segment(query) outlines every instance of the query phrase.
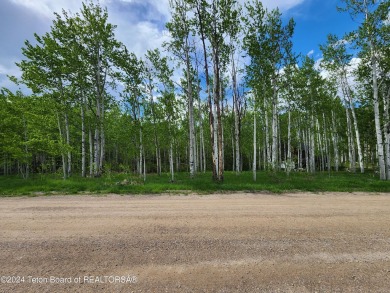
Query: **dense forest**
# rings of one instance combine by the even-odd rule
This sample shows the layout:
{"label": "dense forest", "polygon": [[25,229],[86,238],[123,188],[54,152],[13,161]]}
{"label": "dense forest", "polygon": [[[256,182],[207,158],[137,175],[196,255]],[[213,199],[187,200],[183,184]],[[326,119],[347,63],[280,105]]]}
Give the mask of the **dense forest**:
{"label": "dense forest", "polygon": [[137,56],[115,38],[115,25],[108,23],[108,10],[94,2],[86,2],[78,13],[64,11],[54,15],[50,33],[34,36],[34,41],[26,41],[22,50],[24,58],[18,65],[22,73],[21,78],[10,77],[21,89],[15,92],[3,87],[0,94],[0,175],[18,174],[26,179],[33,173],[57,173],[65,179],[71,176],[98,177],[108,171],[132,172],[147,180],[147,173],[169,173],[173,182],[176,172],[187,172],[191,178],[200,172],[212,171],[214,181],[223,181],[226,169],[238,173],[251,169],[256,181],[256,170],[314,173],[324,171],[376,172],[381,180],[390,180],[390,40],[389,1],[341,0],[340,13],[347,13],[359,23],[358,29],[341,36],[329,35],[326,43],[321,45],[323,57],[320,63],[293,50],[294,19],[285,22],[279,10],[267,10],[259,0],[248,1],[242,8],[236,0],[170,0],[171,20],[165,25],[170,37],[163,47],[150,50],[143,56]]}

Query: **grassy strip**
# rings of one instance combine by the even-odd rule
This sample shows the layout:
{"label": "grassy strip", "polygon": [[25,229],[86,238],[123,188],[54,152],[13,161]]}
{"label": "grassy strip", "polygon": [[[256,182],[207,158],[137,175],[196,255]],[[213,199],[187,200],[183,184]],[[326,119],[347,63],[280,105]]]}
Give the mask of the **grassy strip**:
{"label": "grassy strip", "polygon": [[277,193],[292,191],[300,191],[323,192],[327,191],[340,192],[352,192],[356,191],[369,192],[390,192],[390,182],[381,181],[371,173],[361,174],[355,174],[340,172],[308,174],[304,173],[291,173],[289,177],[285,173],[257,172],[257,182],[253,182],[252,172],[244,172],[238,176],[232,172],[226,172],[224,183],[216,183],[211,180],[211,173],[200,173],[194,179],[190,179],[187,172],[176,174],[176,181],[172,183],[169,180],[169,173],[158,176],[154,174],[147,175],[147,179],[145,183],[137,176],[126,174],[109,174],[99,178],[82,178],[77,176],[64,180],[53,175],[36,175],[32,178],[26,180],[16,177],[0,177],[0,197],[8,196],[54,194],[58,193],[65,194],[89,193],[98,194],[112,193],[123,194],[141,194],[176,193],[184,194],[192,192],[199,193],[206,193],[236,191],[248,191],[252,192],[265,191]]}

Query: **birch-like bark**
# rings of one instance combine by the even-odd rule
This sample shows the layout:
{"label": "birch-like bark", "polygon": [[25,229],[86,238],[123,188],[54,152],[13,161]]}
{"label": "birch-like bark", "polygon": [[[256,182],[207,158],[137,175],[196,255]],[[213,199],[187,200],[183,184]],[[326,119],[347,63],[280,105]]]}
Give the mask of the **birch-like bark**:
{"label": "birch-like bark", "polygon": [[[301,135],[301,131],[300,126],[301,125],[298,125],[296,134],[296,138],[298,143],[298,170],[301,170],[302,168],[302,143],[303,139]],[[300,124],[300,122],[298,123]]]}
{"label": "birch-like bark", "polygon": [[175,151],[176,167],[176,172],[179,172],[180,170],[180,154],[178,152],[178,148],[177,144],[173,144],[175,145]]}
{"label": "birch-like bark", "polygon": [[170,144],[169,157],[170,168],[171,178],[171,182],[174,182],[174,172],[173,155],[173,145],[172,140]]}
{"label": "birch-like bark", "polygon": [[149,100],[151,108],[151,111],[153,123],[153,127],[154,141],[155,147],[156,163],[156,167],[157,173],[160,177],[161,173],[161,161],[159,143],[157,132],[157,126],[155,110],[155,106],[153,98],[153,87],[152,82],[149,78],[148,86],[149,90]]}
{"label": "birch-like bark", "polygon": [[386,176],[387,180],[390,180],[390,121],[389,108],[390,88],[388,90],[387,96],[384,91],[383,95],[384,113],[385,126],[384,124],[384,127],[385,145],[386,165]]}
{"label": "birch-like bark", "polygon": [[81,156],[82,154],[81,163],[81,175],[82,177],[86,177],[86,138],[85,121],[85,117],[84,106],[85,108],[84,101],[84,97],[82,97],[81,110],[81,134],[82,134],[81,141]]}
{"label": "birch-like bark", "polygon": [[380,180],[384,180],[387,178],[386,173],[386,169],[384,156],[382,131],[381,126],[379,106],[378,88],[377,77],[377,63],[376,59],[374,55],[373,49],[372,49],[371,55],[372,77],[373,81],[374,103],[374,113],[375,127],[377,142],[377,150],[379,166]]}
{"label": "birch-like bark", "polygon": [[[222,167],[221,166],[222,172],[224,171],[225,163],[225,154],[224,149],[225,151],[224,133],[223,121],[224,113],[223,96],[222,94],[221,96],[221,117],[220,121],[221,129],[221,157],[222,157],[221,161]],[[223,87],[222,89],[223,84],[221,83],[220,82],[221,87],[221,91],[220,92],[222,93]]]}
{"label": "birch-like bark", "polygon": [[329,158],[331,158],[329,145],[330,145],[329,139],[328,130],[329,129],[326,124],[325,114],[323,112],[323,127],[324,131],[323,134],[325,147],[326,161],[326,166],[329,173],[331,170],[331,163],[330,165],[331,159]]}
{"label": "birch-like bark", "polygon": [[103,165],[105,158],[105,139],[104,120],[104,109],[102,112],[101,118],[102,117],[100,125],[100,149],[99,168],[99,176],[102,174],[103,170]]}
{"label": "birch-like bark", "polygon": [[345,110],[346,108],[347,127],[348,147],[348,151],[350,166],[350,172],[355,173],[356,171],[355,159],[356,157],[355,151],[354,140],[352,130],[351,120],[350,115],[349,109],[346,105]]}
{"label": "birch-like bark", "polygon": [[310,167],[311,163],[309,161],[309,147],[310,149],[309,142],[309,130],[305,130],[307,131],[303,131],[304,148],[305,154],[306,170],[308,174],[310,171]]}
{"label": "birch-like bark", "polygon": [[143,165],[145,162],[145,160],[143,160],[144,151],[143,142],[142,126],[142,122],[140,120],[139,137],[139,175],[141,176],[143,172]]}
{"label": "birch-like bark", "polygon": [[[64,181],[67,177],[67,172],[66,157],[64,151],[61,151],[62,162],[63,176]],[[63,136],[61,124],[59,116],[57,112],[57,121],[59,133],[60,141],[62,145],[63,143]]]}
{"label": "birch-like bark", "polygon": [[97,125],[95,126],[94,145],[94,175],[95,177],[99,177],[100,175],[99,169],[100,163],[100,135],[99,126]]}
{"label": "birch-like bark", "polygon": [[[66,142],[68,147],[70,147],[70,137],[69,122],[67,113],[66,112],[64,116],[65,120],[65,124]],[[68,150],[67,155],[67,176],[70,177],[71,175],[71,165],[72,159],[71,152],[72,151]]]}
{"label": "birch-like bark", "polygon": [[[216,165],[217,174],[216,181],[223,181],[223,175],[222,140],[221,112],[220,105],[220,99],[221,95],[220,90],[220,74],[218,50],[216,43],[212,49],[213,68],[214,74],[214,81],[213,94],[215,110],[214,117],[214,142],[215,144],[214,149],[215,155],[217,159],[217,167]],[[214,20],[213,29],[216,30],[216,24]]]}
{"label": "birch-like bark", "polygon": [[267,170],[268,163],[267,158],[267,147],[266,136],[267,134],[265,130],[266,128],[264,125],[263,130],[263,136],[264,134],[263,141],[263,170]]}
{"label": "birch-like bark", "polygon": [[94,145],[94,141],[92,135],[92,131],[90,127],[89,130],[89,176],[92,177],[94,173],[94,159],[93,155]]}
{"label": "birch-like bark", "polygon": [[314,117],[312,113],[311,117],[310,134],[309,132],[310,143],[309,148],[310,146],[309,156],[310,154],[310,171],[311,173],[315,173],[316,169],[315,162],[315,134]]}
{"label": "birch-like bark", "polygon": [[355,131],[356,141],[358,153],[359,166],[362,174],[363,172],[364,174],[364,163],[361,145],[360,137],[360,133],[358,128],[358,124],[357,117],[356,117],[354,105],[352,99],[350,99],[351,112],[352,114],[353,122]]}
{"label": "birch-like bark", "polygon": [[269,129],[268,110],[268,104],[266,98],[264,98],[264,105],[265,113],[264,111],[265,117],[265,141],[266,145],[267,161],[267,168],[268,170],[272,163],[271,154],[271,147],[269,139]]}
{"label": "birch-like bark", "polygon": [[233,101],[234,123],[234,127],[235,149],[235,163],[234,160],[236,174],[240,174],[240,167],[239,169],[240,163],[240,131],[239,127],[240,123],[239,124],[240,115],[239,111],[240,111],[239,103],[238,98],[239,100],[239,94],[237,88],[236,71],[233,53],[232,54],[232,74],[233,96]]}
{"label": "birch-like bark", "polygon": [[[353,101],[352,92],[350,88],[347,80],[346,73],[344,73],[342,77],[342,87],[344,95],[347,99],[346,103],[350,109],[352,116],[352,120],[354,127],[355,132],[356,144],[358,152],[359,168],[360,166],[361,173],[364,173],[363,157],[360,139],[360,133],[358,127],[358,123],[357,118],[355,113],[355,109]],[[354,141],[352,140],[352,141],[354,145]]]}
{"label": "birch-like bark", "polygon": [[[205,150],[204,139],[203,122],[201,108],[201,103],[200,94],[198,91],[198,99],[199,125],[199,158],[198,156],[200,171],[206,172],[206,167]],[[200,90],[200,85],[198,84],[199,92]]]}
{"label": "birch-like bark", "polygon": [[214,138],[213,145],[213,155],[216,160],[215,159],[216,175],[215,180],[218,180],[219,169],[219,165],[218,146],[218,127],[217,123],[218,121],[217,119],[215,106],[214,104],[213,113],[213,123],[214,121],[213,130],[213,140]]}
{"label": "birch-like bark", "polygon": [[198,10],[196,14],[198,18],[199,26],[200,37],[202,44],[204,62],[205,78],[206,82],[207,96],[209,112],[210,137],[210,141],[212,152],[212,169],[213,177],[214,181],[217,177],[217,170],[216,163],[217,159],[215,155],[214,148],[214,121],[213,108],[211,94],[212,91],[211,86],[209,72],[208,64],[205,31],[205,25],[207,25],[203,19],[204,13],[200,10],[201,6],[200,1],[197,1],[196,10]]}
{"label": "birch-like bark", "polygon": [[202,150],[203,166],[203,173],[206,173],[207,167],[206,162],[206,158],[205,145],[203,132],[202,130],[201,140],[202,146]]}
{"label": "birch-like bark", "polygon": [[217,136],[216,140],[217,144],[217,148],[216,158],[218,162],[217,170],[217,176],[215,179],[220,182],[222,182],[224,178],[223,158],[223,154],[222,127],[221,112],[220,105],[221,99],[220,84],[221,80],[220,63],[220,58],[221,50],[219,40],[217,36],[220,29],[219,24],[217,18],[218,13],[217,9],[217,5],[223,5],[218,1],[212,1],[212,10],[213,16],[211,26],[212,32],[210,40],[211,46],[213,65],[213,95],[214,105],[216,108],[215,118],[217,118],[214,125],[218,128],[214,132]]}
{"label": "birch-like bark", "polygon": [[288,107],[288,133],[287,150],[287,169],[286,167],[287,173],[288,176],[291,170],[292,161],[291,154],[291,114],[290,107]]}
{"label": "birch-like bark", "polygon": [[[222,120],[221,109],[219,99],[220,101],[220,92],[218,91],[219,92],[215,94],[214,98],[215,98],[217,114],[217,135],[218,155],[218,170],[217,175],[220,182],[224,180],[224,175],[223,154],[223,139]],[[216,65],[218,72],[217,78],[219,79],[219,66]],[[216,56],[216,60],[220,59],[218,58],[220,57]],[[217,61],[217,64],[219,65],[219,61]]]}
{"label": "birch-like bark", "polygon": [[256,112],[254,109],[254,113],[253,132],[253,180],[256,181],[256,156],[257,152],[256,145]]}
{"label": "birch-like bark", "polygon": [[279,114],[278,117],[277,121],[278,137],[278,155],[277,168],[279,171],[281,167],[282,157],[282,150],[281,133],[279,117]]}
{"label": "birch-like bark", "polygon": [[94,176],[98,178],[101,174],[101,168],[100,170],[101,163],[100,161],[101,157],[101,133],[100,135],[101,127],[101,115],[102,109],[101,111],[102,103],[102,94],[104,87],[102,87],[100,71],[101,67],[100,44],[97,44],[97,54],[96,59],[97,57],[96,70],[95,72],[96,76],[95,84],[96,90],[96,95],[95,99],[96,105],[96,120],[94,140],[94,148],[95,146],[94,155]]}
{"label": "birch-like bark", "polygon": [[196,157],[195,159],[196,154],[195,149],[195,139],[194,118],[193,97],[191,71],[189,52],[188,36],[186,36],[185,45],[185,59],[186,65],[187,87],[188,108],[189,116],[189,164],[190,178],[195,178],[195,171],[196,165],[195,167],[196,161],[195,163]]}
{"label": "birch-like bark", "polygon": [[234,128],[232,131],[231,143],[232,147],[232,171],[235,172],[235,149],[234,134]]}
{"label": "birch-like bark", "polygon": [[[368,42],[370,53],[371,73],[372,77],[373,95],[374,117],[376,138],[377,140],[377,154],[379,166],[379,172],[381,180],[386,180],[386,170],[384,154],[383,137],[381,126],[381,121],[379,107],[378,71],[377,66],[376,48],[374,46],[372,33],[369,26],[367,26]],[[369,16],[368,5],[367,1],[364,1],[365,17],[367,23]]]}
{"label": "birch-like bark", "polygon": [[324,171],[324,153],[322,139],[320,126],[318,118],[316,119],[317,137],[318,143],[317,143],[321,159],[320,162],[320,171]]}
{"label": "birch-like bark", "polygon": [[272,168],[275,172],[278,168],[277,169],[278,151],[277,153],[278,147],[278,127],[277,118],[278,120],[277,111],[277,92],[275,87],[274,89],[272,103]]}
{"label": "birch-like bark", "polygon": [[338,172],[339,166],[339,158],[338,141],[338,137],[336,125],[336,120],[333,109],[331,113],[332,115],[332,139],[334,151],[334,157],[335,171]]}
{"label": "birch-like bark", "polygon": [[[23,118],[24,134],[24,143],[25,141],[24,149],[25,155],[28,156],[28,150],[29,152],[28,145],[28,131],[27,124],[24,114],[22,120]],[[24,166],[23,178],[26,179],[29,177],[29,163],[26,157],[26,161],[23,164],[23,165],[22,169]]]}
{"label": "birch-like bark", "polygon": [[143,157],[143,181],[146,182],[146,161],[145,150],[143,147],[143,155],[142,153]]}

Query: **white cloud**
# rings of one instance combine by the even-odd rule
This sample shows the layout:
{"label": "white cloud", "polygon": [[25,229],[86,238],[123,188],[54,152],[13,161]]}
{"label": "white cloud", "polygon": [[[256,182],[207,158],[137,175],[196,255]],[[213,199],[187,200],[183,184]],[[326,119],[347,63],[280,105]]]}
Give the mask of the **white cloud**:
{"label": "white cloud", "polygon": [[0,64],[0,88],[6,88],[12,91],[17,91],[21,86],[24,92],[29,92],[26,87],[22,85],[20,86],[17,85],[11,81],[8,77],[9,76],[14,76],[18,78],[20,78],[21,74],[21,72],[14,62],[7,62],[7,64]]}
{"label": "white cloud", "polygon": [[[169,0],[99,0],[101,6],[107,6],[109,18],[109,22],[118,26],[115,32],[117,39],[125,44],[129,51],[133,53],[142,58],[148,49],[161,48],[164,41],[168,41],[170,37],[165,30],[165,22],[169,20],[170,14]],[[20,43],[26,38],[33,39],[34,32],[39,31],[38,35],[50,30],[51,23],[54,18],[53,12],[61,13],[62,9],[76,13],[80,11],[82,4],[82,0],[0,0],[12,3],[16,10],[26,10],[32,15],[36,16],[35,24],[39,18],[39,29],[24,25],[19,22],[14,24],[24,31],[26,35],[17,34],[23,39],[18,41],[18,47],[8,51],[20,52]],[[0,60],[0,77],[3,81],[3,85],[7,75],[21,76],[19,70],[14,64],[14,62],[19,62],[22,57],[6,56],[4,52]],[[264,0],[263,5],[269,9],[278,7],[283,12],[308,0]],[[181,74],[181,70],[179,69],[174,72],[177,82]],[[3,60],[12,60],[12,63],[5,64]],[[239,0],[239,3],[243,5],[245,1]],[[4,26],[10,26],[6,23],[3,23]],[[96,4],[97,0],[93,0]],[[3,39],[2,42],[7,41]]]}
{"label": "white cloud", "polygon": [[[347,67],[347,82],[353,92],[357,86],[357,82],[354,75],[354,72],[358,67],[362,61],[360,58],[352,58],[349,63]],[[337,77],[337,73],[331,72],[321,66],[321,62],[324,58],[319,58],[321,59],[316,60],[315,67],[316,68],[320,71],[320,75],[325,79],[327,79],[336,78],[337,86],[338,86],[337,91],[338,96],[343,97],[343,91],[341,87],[341,82],[340,84],[341,79]]]}
{"label": "white cloud", "polygon": [[8,75],[15,76],[19,77],[20,76],[20,72],[18,68],[15,64],[7,65],[0,64],[0,75],[4,75],[4,76]]}
{"label": "white cloud", "polygon": [[167,0],[149,0],[150,3],[157,8],[158,11],[168,19],[170,16],[170,10],[169,1]]}
{"label": "white cloud", "polygon": [[[142,15],[142,10],[139,14],[139,19],[129,19],[125,11],[116,10],[114,6],[121,3],[127,5],[145,3],[153,6],[164,17],[169,17],[169,5],[168,0],[149,0],[145,1],[135,0],[100,0],[100,4],[108,6],[109,20],[110,22],[117,25],[116,33],[117,39],[123,42],[130,50],[140,56],[144,54],[149,49],[157,47],[161,47],[162,43],[168,39],[167,34],[163,31],[164,23],[159,24],[154,21],[153,22],[146,19],[147,15]],[[81,7],[81,0],[9,0],[13,3],[28,8],[32,12],[46,18],[50,21],[47,26],[48,31],[50,23],[53,18],[53,12],[60,12],[64,9],[73,13],[79,12]],[[126,8],[133,8],[133,5]]]}
{"label": "white cloud", "polygon": [[147,50],[156,48],[161,48],[164,41],[168,41],[169,37],[164,31],[160,31],[158,27],[154,24],[149,22],[141,22],[131,25],[127,24],[123,19],[119,22],[117,21],[118,26],[116,31],[116,35],[118,39],[125,44],[129,51],[134,53],[138,56],[141,57],[145,54]]}
{"label": "white cloud", "polygon": [[[306,0],[263,0],[262,2],[264,6],[270,9],[273,9],[277,7],[282,11],[286,11],[304,2]],[[242,1],[240,2],[244,2],[246,1]]]}
{"label": "white cloud", "polygon": [[314,54],[314,50],[310,50],[307,54],[308,57],[312,56]]}
{"label": "white cloud", "polygon": [[54,0],[56,1],[50,0],[11,0],[13,3],[27,8],[33,12],[50,19],[54,18],[53,17],[53,13],[58,11],[58,13],[62,11],[62,9],[69,10],[75,12],[79,10],[81,6],[82,1],[76,0]]}
{"label": "white cloud", "polygon": [[[118,25],[116,34],[118,39],[127,45],[134,53],[143,55],[148,49],[160,47],[163,41],[167,40],[168,36],[163,32],[165,21],[169,20],[170,14],[169,0],[100,0],[100,3],[107,6],[111,22]],[[53,12],[61,13],[62,9],[75,13],[80,10],[82,1],[78,0],[8,0],[13,3],[25,7],[34,13],[44,17],[49,20],[53,20]],[[278,7],[282,10],[287,10],[303,2],[305,0],[263,0],[264,6],[270,9]],[[137,7],[142,6],[148,8],[154,8],[160,15],[161,24],[148,18],[154,17],[144,10],[137,11]],[[129,15],[126,12],[126,8],[135,9],[135,15],[140,19],[129,19]],[[115,10],[115,5],[124,4],[125,8],[121,10]],[[243,5],[245,0],[239,0]],[[49,22],[47,29],[49,31]]]}

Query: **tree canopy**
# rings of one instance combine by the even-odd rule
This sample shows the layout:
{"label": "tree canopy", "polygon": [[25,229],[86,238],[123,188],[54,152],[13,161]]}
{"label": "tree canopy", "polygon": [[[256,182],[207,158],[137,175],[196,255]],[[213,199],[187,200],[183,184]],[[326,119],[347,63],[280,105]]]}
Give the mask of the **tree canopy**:
{"label": "tree canopy", "polygon": [[12,80],[27,86],[32,91],[29,95],[4,89],[0,92],[0,153],[2,174],[19,174],[26,178],[32,173],[57,173],[65,179],[75,174],[98,177],[107,172],[134,172],[147,181],[147,173],[168,174],[173,183],[177,172],[186,171],[192,179],[199,172],[212,171],[213,180],[223,182],[225,169],[235,171],[238,176],[242,170],[292,171],[297,170],[310,172],[347,170],[355,173],[357,164],[362,172],[369,170],[377,171],[381,180],[390,179],[390,130],[389,101],[390,97],[389,1],[343,1],[340,10],[351,14],[360,24],[357,30],[341,36],[329,35],[326,43],[321,45],[323,56],[322,63],[293,51],[294,19],[285,21],[279,9],[267,10],[259,0],[248,1],[243,7],[235,0],[170,0],[171,20],[165,25],[171,36],[163,47],[147,51],[144,56],[137,56],[115,37],[116,26],[108,22],[108,9],[90,1],[83,4],[79,13],[63,12],[54,14],[51,30],[43,35],[34,34],[34,42],[26,41],[22,51],[24,59],[17,64],[22,73],[21,78]]}

